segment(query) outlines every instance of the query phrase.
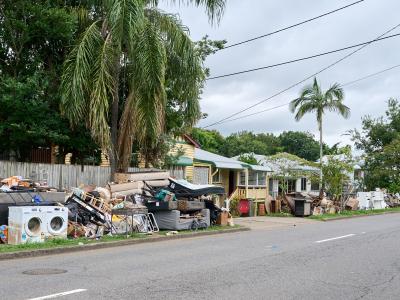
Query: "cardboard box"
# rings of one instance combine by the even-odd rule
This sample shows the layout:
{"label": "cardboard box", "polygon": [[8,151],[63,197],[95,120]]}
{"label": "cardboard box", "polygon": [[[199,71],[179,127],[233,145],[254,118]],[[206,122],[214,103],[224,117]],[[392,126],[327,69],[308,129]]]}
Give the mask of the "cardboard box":
{"label": "cardboard box", "polygon": [[223,226],[227,226],[228,222],[229,213],[227,212],[221,212],[218,217],[217,220],[217,224]]}

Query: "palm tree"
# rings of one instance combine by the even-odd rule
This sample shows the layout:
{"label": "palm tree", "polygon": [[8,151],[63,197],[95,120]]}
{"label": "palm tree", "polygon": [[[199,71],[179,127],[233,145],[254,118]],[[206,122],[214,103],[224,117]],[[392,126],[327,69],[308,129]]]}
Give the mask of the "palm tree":
{"label": "palm tree", "polygon": [[322,168],[323,146],[323,138],[322,140],[323,132],[323,116],[326,111],[336,112],[346,119],[350,116],[350,108],[343,104],[344,96],[344,92],[338,83],[333,84],[327,91],[323,91],[319,85],[315,77],[313,84],[305,87],[302,90],[299,97],[291,101],[290,106],[291,113],[295,113],[295,121],[300,121],[305,114],[310,113],[316,113],[318,128],[320,135],[320,185],[322,189]]}
{"label": "palm tree", "polygon": [[[183,108],[187,125],[194,125],[200,117],[199,95],[205,76],[201,58],[196,53],[194,44],[189,37],[188,30],[175,15],[168,14],[157,8],[159,0],[101,0],[86,8],[86,16],[79,10],[79,20],[85,20],[86,26],[78,43],[71,51],[65,63],[62,79],[62,92],[61,109],[72,125],[84,123],[97,143],[109,151],[113,173],[117,168],[126,169],[130,163],[133,140],[147,147],[153,147],[159,136],[163,133],[165,122],[166,88],[177,90],[178,99],[173,99]],[[183,2],[205,7],[211,21],[218,21],[224,10],[225,0],[192,0]]]}

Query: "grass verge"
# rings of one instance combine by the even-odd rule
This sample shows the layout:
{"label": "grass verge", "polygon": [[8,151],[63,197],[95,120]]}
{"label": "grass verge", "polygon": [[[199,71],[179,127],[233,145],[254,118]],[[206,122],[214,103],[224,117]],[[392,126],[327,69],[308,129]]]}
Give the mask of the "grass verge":
{"label": "grass verge", "polygon": [[[104,236],[97,240],[95,239],[78,238],[76,239],[55,239],[49,240],[43,243],[31,243],[16,245],[0,244],[0,253],[6,253],[24,251],[43,249],[61,248],[65,248],[74,246],[118,241],[125,240],[144,239],[152,237],[155,238],[158,236],[166,236],[168,231],[160,231],[159,233],[155,233],[150,235],[135,233],[131,235],[127,236],[124,235]],[[237,225],[233,227],[212,226],[206,229],[201,229],[196,231],[188,230],[183,231],[179,231],[178,235],[190,234],[197,233],[205,232],[224,231],[231,229],[237,229],[243,226]]]}
{"label": "grass verge", "polygon": [[345,218],[349,217],[349,218],[357,216],[376,215],[395,212],[400,212],[400,207],[397,207],[393,208],[380,209],[368,210],[346,211],[336,214],[331,214],[313,215],[307,218],[311,219],[323,221],[340,218]]}
{"label": "grass verge", "polygon": [[295,216],[290,213],[281,212],[279,213],[273,213],[265,215],[268,217],[293,217]]}

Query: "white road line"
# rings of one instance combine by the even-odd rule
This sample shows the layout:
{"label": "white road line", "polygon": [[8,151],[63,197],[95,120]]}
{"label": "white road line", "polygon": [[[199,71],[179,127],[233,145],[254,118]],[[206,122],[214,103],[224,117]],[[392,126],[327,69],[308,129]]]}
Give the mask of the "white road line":
{"label": "white road line", "polygon": [[75,289],[77,290],[73,290],[59,293],[45,296],[35,298],[31,298],[27,300],[38,300],[51,299],[64,296],[73,294],[88,291],[85,289]]}
{"label": "white road line", "polygon": [[355,234],[349,234],[347,235],[341,236],[327,239],[316,241],[314,242],[317,243],[321,243],[331,241],[345,238],[355,236]]}

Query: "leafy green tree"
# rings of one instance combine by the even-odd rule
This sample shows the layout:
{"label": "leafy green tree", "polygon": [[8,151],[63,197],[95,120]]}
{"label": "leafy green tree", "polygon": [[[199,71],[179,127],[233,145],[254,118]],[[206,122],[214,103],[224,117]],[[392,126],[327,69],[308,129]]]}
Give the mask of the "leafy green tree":
{"label": "leafy green tree", "polygon": [[279,135],[281,146],[285,152],[293,154],[310,161],[314,161],[318,160],[319,156],[319,143],[315,140],[313,134],[306,132],[298,132],[288,131],[283,133]]}
{"label": "leafy green tree", "polygon": [[267,134],[263,133],[259,134],[255,134],[251,132],[245,131],[240,132],[232,134],[226,138],[220,150],[220,154],[229,157],[231,157],[246,153],[252,153],[264,155],[269,155],[277,153],[281,150],[278,138],[272,134]]}
{"label": "leafy green tree", "polygon": [[[346,183],[350,180],[350,175],[353,171],[353,161],[351,155],[345,155],[343,158],[339,159],[334,156],[328,156],[326,162],[325,160],[322,167],[323,177],[323,184],[327,192],[332,196],[333,200],[343,200],[343,188]],[[341,202],[342,206],[343,209],[343,202]]]}
{"label": "leafy green tree", "polygon": [[319,85],[315,77],[313,84],[305,87],[301,92],[299,97],[293,100],[290,105],[290,109],[295,115],[296,121],[300,121],[305,114],[311,113],[315,113],[318,124],[318,128],[320,135],[319,139],[320,145],[320,165],[321,169],[320,176],[320,182],[322,187],[323,174],[322,171],[323,143],[323,116],[326,111],[338,112],[342,117],[347,118],[350,116],[350,108],[343,104],[344,96],[344,92],[340,85],[336,83],[331,86],[327,91],[323,91]]}
{"label": "leafy green tree", "polygon": [[221,153],[221,148],[224,143],[224,137],[216,130],[208,130],[197,128],[193,128],[191,135],[195,141],[199,143],[202,148],[203,149],[217,154]]}
{"label": "leafy green tree", "polygon": [[246,154],[241,154],[238,159],[239,161],[254,165],[258,165],[259,163],[255,157],[253,153],[248,153]]}
{"label": "leafy green tree", "polygon": [[351,131],[353,140],[357,149],[364,151],[365,169],[365,185],[371,190],[377,187],[386,188],[392,192],[400,192],[400,159],[399,155],[400,151],[400,105],[398,101],[394,99],[389,99],[388,104],[388,108],[386,112],[386,117],[380,117],[375,119],[367,115],[363,119],[361,132],[357,130]]}
{"label": "leafy green tree", "polygon": [[75,131],[71,130],[66,119],[62,118],[59,112],[60,95],[59,90],[60,76],[68,45],[74,42],[78,28],[77,16],[73,1],[17,0],[2,0],[0,4],[0,146],[0,151],[6,154],[13,152],[18,160],[28,160],[31,149],[40,146],[48,146],[52,144],[60,146],[60,156],[66,152],[72,152],[82,160],[93,152],[98,147],[82,127],[78,126]]}
{"label": "leafy green tree", "polygon": [[[104,0],[99,2],[94,15],[90,9],[86,17],[90,20],[79,42],[72,50],[66,62],[62,80],[63,97],[62,102],[63,111],[73,125],[85,122],[95,140],[104,148],[111,149],[112,167],[114,171],[117,161],[119,169],[126,169],[130,162],[133,142],[135,140],[148,149],[153,149],[164,130],[167,95],[166,87],[176,90],[177,100],[184,109],[186,123],[193,125],[200,118],[199,95],[205,77],[201,59],[196,53],[194,43],[190,40],[187,28],[183,26],[177,16],[165,13],[157,8],[158,0]],[[219,19],[225,6],[225,0],[194,0],[186,2],[205,7],[211,20]]]}

